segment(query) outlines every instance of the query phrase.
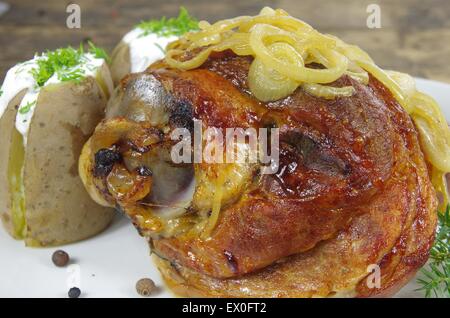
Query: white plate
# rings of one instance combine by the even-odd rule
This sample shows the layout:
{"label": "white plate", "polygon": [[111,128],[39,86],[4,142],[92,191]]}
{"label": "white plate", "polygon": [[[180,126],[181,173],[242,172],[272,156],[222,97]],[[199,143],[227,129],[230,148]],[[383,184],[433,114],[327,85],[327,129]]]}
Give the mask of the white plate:
{"label": "white plate", "polygon": [[[145,277],[151,277],[160,288],[155,297],[172,297],[171,293],[164,286],[160,276],[149,255],[149,250],[145,240],[139,236],[134,228],[125,217],[117,216],[112,226],[107,230],[94,238],[62,247],[69,253],[72,259],[72,265],[66,268],[56,268],[51,261],[51,256],[55,248],[47,248],[37,249],[24,247],[23,242],[13,240],[0,228],[0,297],[66,297],[69,286],[79,286],[82,291],[82,297],[138,297],[135,288],[135,284],[138,279]],[[418,89],[435,97],[443,109],[447,119],[450,123],[450,85],[429,80],[417,79]],[[396,295],[403,297],[422,297],[423,293],[414,291],[418,287],[414,279]]]}

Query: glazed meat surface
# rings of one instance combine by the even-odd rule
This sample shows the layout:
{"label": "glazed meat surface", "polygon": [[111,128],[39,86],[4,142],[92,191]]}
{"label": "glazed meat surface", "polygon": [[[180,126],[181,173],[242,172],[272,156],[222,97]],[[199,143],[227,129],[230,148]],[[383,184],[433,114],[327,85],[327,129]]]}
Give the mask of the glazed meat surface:
{"label": "glazed meat surface", "polygon": [[[152,65],[146,72],[132,75],[123,80],[114,101],[110,104],[106,121],[98,127],[90,145],[92,156],[102,148],[114,146],[119,158],[110,166],[130,166],[125,159],[131,150],[137,153],[132,157],[146,167],[151,152],[166,153],[173,143],[163,127],[192,129],[194,119],[202,121],[203,127],[231,128],[252,128],[278,127],[280,132],[280,162],[276,174],[261,174],[261,165],[196,163],[192,165],[195,188],[184,214],[170,220],[170,224],[183,223],[183,229],[163,232],[160,225],[146,226],[142,219],[151,214],[148,198],[155,189],[158,171],[153,168],[153,182],[139,188],[141,195],[128,195],[118,201],[107,186],[107,173],[98,177],[97,189],[110,204],[117,204],[131,217],[142,234],[150,239],[153,251],[161,258],[160,269],[176,291],[186,295],[219,296],[331,296],[337,293],[358,296],[390,294],[403,285],[427,259],[436,224],[436,199],[414,125],[409,117],[384,86],[372,77],[367,87],[346,75],[331,85],[339,87],[351,85],[355,90],[354,96],[329,100],[312,96],[298,88],[291,96],[275,102],[263,103],[252,97],[247,85],[247,75],[251,59],[227,53],[213,54],[201,68],[188,71],[170,69],[162,61]],[[205,237],[200,227],[210,214],[219,174],[224,175],[225,183],[219,218],[212,231]],[[374,291],[367,288],[364,280],[369,264],[379,264],[382,274],[382,288]],[[118,120],[136,133],[117,134],[112,142],[95,142],[101,136],[117,130]],[[145,148],[136,146],[152,133],[159,136]],[[165,157],[165,162],[174,169],[178,168]]]}

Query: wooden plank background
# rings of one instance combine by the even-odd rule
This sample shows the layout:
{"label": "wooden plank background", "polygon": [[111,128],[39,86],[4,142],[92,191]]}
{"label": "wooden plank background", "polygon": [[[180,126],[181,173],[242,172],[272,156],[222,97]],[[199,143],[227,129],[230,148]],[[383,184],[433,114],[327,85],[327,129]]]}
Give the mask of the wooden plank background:
{"label": "wooden plank background", "polygon": [[[211,21],[223,18],[239,15],[255,14],[265,5],[282,8],[311,24],[321,31],[336,35],[351,43],[357,44],[369,52],[381,67],[407,72],[417,76],[450,82],[450,0],[274,0],[268,1],[246,0],[181,0],[127,0],[108,1],[104,0],[80,0],[74,1],[81,6],[81,29],[67,29],[66,24],[66,6],[71,2],[56,0],[39,1],[35,0],[15,0],[13,1],[0,1],[9,4],[9,10],[0,17],[0,80],[6,71],[17,62],[32,58],[33,53],[68,45],[77,45],[82,41],[89,39],[111,51],[125,33],[141,20],[145,19],[176,15],[180,5],[184,5],[194,16]],[[366,26],[367,6],[372,3],[380,5],[382,29],[370,29]]]}

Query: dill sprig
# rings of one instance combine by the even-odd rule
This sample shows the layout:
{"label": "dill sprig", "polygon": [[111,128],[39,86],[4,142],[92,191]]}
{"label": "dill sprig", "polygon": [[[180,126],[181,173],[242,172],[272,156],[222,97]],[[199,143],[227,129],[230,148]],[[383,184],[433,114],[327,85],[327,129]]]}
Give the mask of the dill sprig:
{"label": "dill sprig", "polygon": [[417,280],[417,282],[422,286],[417,290],[421,290],[425,292],[425,297],[429,297],[433,296],[438,297],[441,295],[446,295],[446,297],[450,297],[450,249],[449,245],[450,239],[450,205],[447,205],[445,213],[438,213],[439,222],[434,245],[430,252],[430,262],[428,266],[421,271],[424,277]]}
{"label": "dill sprig", "polygon": [[[80,48],[76,49],[70,46],[66,48],[60,48],[53,51],[48,51],[38,56],[36,63],[38,65],[30,71],[38,86],[41,87],[55,74],[57,74],[59,80],[64,81],[69,81],[80,82],[85,76],[84,71],[76,66],[79,66],[85,62],[84,52],[84,48],[82,44],[78,47]],[[90,41],[88,42],[89,48],[88,52],[92,54],[97,58],[102,58],[108,61],[109,57],[103,49],[97,47]]]}
{"label": "dill sprig", "polygon": [[89,41],[88,42],[89,48],[89,52],[95,56],[96,58],[103,59],[109,63],[110,62],[110,58],[109,56],[104,49],[101,48],[96,46],[93,42]]}
{"label": "dill sprig", "polygon": [[423,290],[425,293],[425,297],[429,298],[433,295],[435,297],[439,297],[444,294],[450,295],[450,276],[449,278],[450,270],[450,263],[448,262],[444,264],[440,264],[430,263],[429,266],[430,270],[424,269],[421,271],[425,278],[420,278],[416,281],[423,286],[417,290]]}
{"label": "dill sprig", "polygon": [[198,24],[198,20],[192,17],[184,7],[180,7],[180,11],[177,18],[166,18],[165,16],[158,20],[141,21],[136,27],[142,30],[142,34],[139,36],[145,36],[153,33],[154,34],[165,37],[173,35],[176,36],[180,36],[190,31],[194,31],[199,29]]}
{"label": "dill sprig", "polygon": [[70,47],[64,48],[60,48],[53,51],[48,51],[40,56],[37,60],[37,66],[30,71],[36,81],[38,86],[42,87],[55,73],[60,74],[64,71],[68,69],[76,66],[80,64],[83,56],[83,52],[81,46],[79,50]]}
{"label": "dill sprig", "polygon": [[58,74],[58,79],[63,82],[69,81],[77,83],[77,84],[81,82],[82,78],[83,80],[85,76],[85,74],[84,70],[79,68],[74,68],[76,69],[69,70]]}
{"label": "dill sprig", "polygon": [[438,214],[439,222],[435,243],[431,251],[431,259],[435,262],[450,262],[450,248],[449,244],[450,240],[450,205],[447,205],[446,212]]}
{"label": "dill sprig", "polygon": [[36,101],[31,101],[33,102],[29,102],[20,108],[18,111],[20,114],[25,114],[29,112],[32,106],[34,106],[36,103]]}

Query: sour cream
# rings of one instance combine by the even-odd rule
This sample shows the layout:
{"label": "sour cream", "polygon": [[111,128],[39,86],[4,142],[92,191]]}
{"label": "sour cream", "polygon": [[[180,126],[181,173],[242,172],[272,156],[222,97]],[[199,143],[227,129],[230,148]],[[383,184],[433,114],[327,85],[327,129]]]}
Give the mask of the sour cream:
{"label": "sour cream", "polygon": [[139,28],[135,28],[124,36],[125,37],[121,40],[128,45],[130,49],[130,56],[131,72],[134,73],[143,71],[150,65],[156,61],[164,58],[165,54],[164,49],[169,43],[178,39],[178,37],[173,35],[166,37],[151,33],[144,35],[143,31]]}
{"label": "sour cream", "polygon": [[[42,88],[37,85],[37,83],[31,74],[31,70],[37,66],[37,60],[43,57],[34,57],[32,60],[19,64],[8,71],[2,86],[2,94],[0,97],[0,117],[2,116],[11,100],[19,93],[23,90],[27,90],[24,96],[18,107],[15,123],[15,127],[23,137],[24,145],[26,145],[29,130],[39,95]],[[95,77],[98,71],[105,62],[104,59],[97,58],[89,52],[83,55],[81,63],[67,70],[69,72],[76,70],[80,70],[84,77]],[[42,86],[45,87],[51,84],[57,84],[62,82],[56,73]]]}
{"label": "sour cream", "polygon": [[36,67],[36,58],[31,60],[23,63],[18,64],[10,69],[7,73],[5,79],[1,88],[0,105],[0,118],[1,118],[11,100],[24,89],[28,91],[34,90],[34,86],[36,86],[36,82],[30,72],[32,68]]}

